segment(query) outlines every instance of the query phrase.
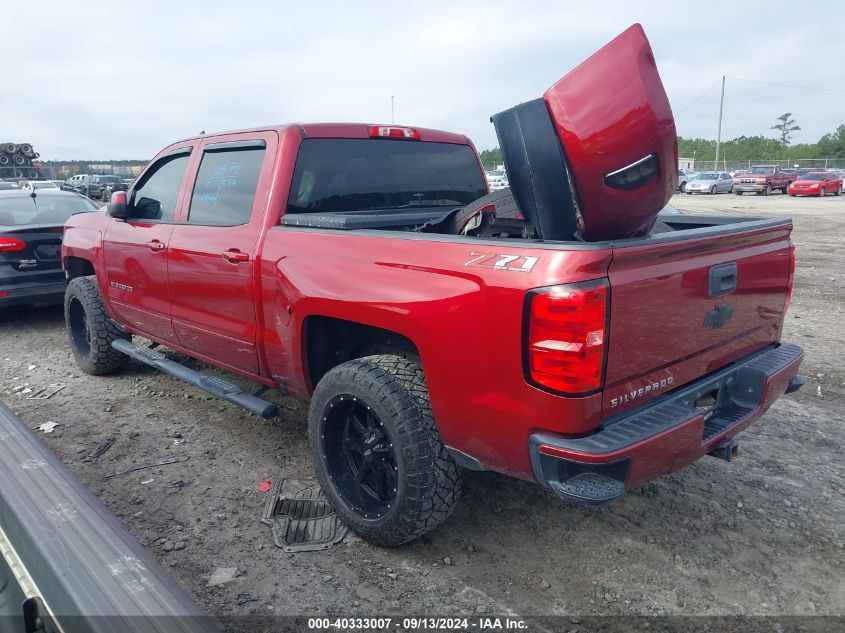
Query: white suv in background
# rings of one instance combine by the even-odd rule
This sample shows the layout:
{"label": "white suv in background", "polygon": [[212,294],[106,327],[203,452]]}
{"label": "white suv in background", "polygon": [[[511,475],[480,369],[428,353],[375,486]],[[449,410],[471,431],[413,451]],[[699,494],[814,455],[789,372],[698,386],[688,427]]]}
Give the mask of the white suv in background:
{"label": "white suv in background", "polygon": [[488,184],[491,191],[502,189],[508,187],[509,185],[506,172],[503,170],[493,170],[485,172]]}

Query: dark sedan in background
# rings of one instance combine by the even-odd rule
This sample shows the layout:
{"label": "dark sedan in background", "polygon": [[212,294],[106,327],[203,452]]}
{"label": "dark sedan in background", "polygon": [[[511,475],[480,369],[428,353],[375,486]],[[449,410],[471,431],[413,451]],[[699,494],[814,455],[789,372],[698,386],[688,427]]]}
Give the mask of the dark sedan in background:
{"label": "dark sedan in background", "polygon": [[75,193],[52,190],[25,191],[21,190],[0,191],[0,309],[10,305],[58,302],[62,301],[65,289],[65,281],[60,261],[61,243],[65,222],[73,213],[97,211],[97,205],[87,198]]}

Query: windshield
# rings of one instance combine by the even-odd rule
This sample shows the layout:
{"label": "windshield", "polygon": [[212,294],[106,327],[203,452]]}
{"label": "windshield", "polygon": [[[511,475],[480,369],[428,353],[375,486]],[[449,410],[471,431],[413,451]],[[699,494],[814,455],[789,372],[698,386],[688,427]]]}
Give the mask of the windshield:
{"label": "windshield", "polygon": [[473,150],[468,145],[379,139],[306,139],[302,143],[297,159],[288,206],[288,213],[337,212],[465,205],[487,193],[487,185]]}
{"label": "windshield", "polygon": [[69,217],[76,213],[96,210],[98,206],[89,200],[70,195],[66,196],[38,196],[34,199],[29,195],[0,198],[0,226],[21,226],[35,224],[64,224]]}
{"label": "windshield", "polygon": [[825,176],[823,173],[807,173],[801,178],[804,180],[812,180],[817,181],[824,180]]}
{"label": "windshield", "polygon": [[702,173],[695,176],[694,180],[718,180],[718,173]]}
{"label": "windshield", "polygon": [[745,173],[758,174],[764,174],[773,173],[774,171],[773,167],[761,166],[756,167],[752,167]]}

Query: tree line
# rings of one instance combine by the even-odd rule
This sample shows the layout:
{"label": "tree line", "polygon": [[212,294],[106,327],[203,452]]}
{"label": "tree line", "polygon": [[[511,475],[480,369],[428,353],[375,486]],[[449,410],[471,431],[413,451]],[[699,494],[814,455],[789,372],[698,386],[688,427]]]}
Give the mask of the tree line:
{"label": "tree line", "polygon": [[[781,138],[769,138],[762,136],[741,136],[721,143],[720,152],[720,161],[759,160],[805,159],[812,158],[845,158],[845,125],[839,125],[835,131],[824,135],[815,143],[789,144],[789,129],[784,136],[784,129],[777,126]],[[685,138],[678,136],[679,156],[707,162],[715,160],[716,140],[696,138]],[[503,163],[500,147],[481,151],[481,159],[486,169],[491,169]],[[790,121],[789,117],[783,120],[779,117],[785,128],[794,128],[794,121]]]}

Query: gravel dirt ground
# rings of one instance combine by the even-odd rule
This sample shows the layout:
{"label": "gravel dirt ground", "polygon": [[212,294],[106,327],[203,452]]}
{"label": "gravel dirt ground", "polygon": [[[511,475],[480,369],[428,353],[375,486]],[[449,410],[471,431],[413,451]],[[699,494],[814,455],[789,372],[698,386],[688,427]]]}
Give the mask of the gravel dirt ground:
{"label": "gravel dirt ground", "polygon": [[[61,425],[42,438],[198,602],[231,629],[240,629],[241,615],[517,614],[524,617],[546,615],[845,615],[845,429],[842,424],[845,384],[842,359],[845,348],[845,197],[798,199],[778,196],[676,196],[672,203],[684,211],[793,217],[798,257],[795,289],[783,339],[805,346],[804,389],[777,402],[763,420],[740,435],[741,458],[733,464],[709,458],[630,493],[609,506],[590,508],[564,504],[534,485],[490,473],[467,473],[463,499],[448,523],[416,543],[394,550],[375,548],[350,533],[342,543],[324,552],[288,554],[275,547],[268,527],[260,522],[266,496],[257,490],[263,480],[313,476],[306,438],[306,404],[278,396],[281,413],[276,422],[266,422],[136,363],[119,375],[103,378],[84,375],[75,364],[67,343],[60,307],[8,309],[0,313],[0,396],[32,427],[49,420]],[[37,388],[58,382],[67,386],[49,400],[27,400],[18,387]],[[217,567],[238,567],[238,577],[223,586],[205,587]],[[82,459],[110,436],[115,444],[93,464]],[[137,465],[186,458],[180,463],[107,477]]]}

